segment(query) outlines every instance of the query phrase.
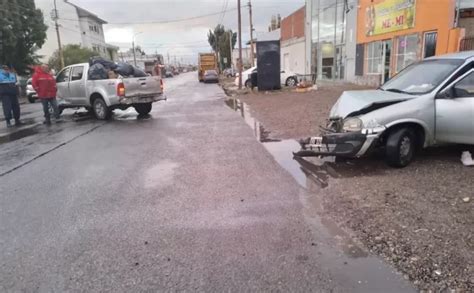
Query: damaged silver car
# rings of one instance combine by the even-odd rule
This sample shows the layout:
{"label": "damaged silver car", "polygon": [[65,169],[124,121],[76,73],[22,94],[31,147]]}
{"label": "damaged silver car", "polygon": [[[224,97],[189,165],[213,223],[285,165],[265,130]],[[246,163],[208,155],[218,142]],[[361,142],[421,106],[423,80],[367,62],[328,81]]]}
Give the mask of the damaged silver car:
{"label": "damaged silver car", "polygon": [[428,58],[405,69],[377,90],[357,91],[344,92],[331,110],[327,127],[322,128],[322,136],[308,138],[301,141],[302,150],[294,155],[299,157],[320,156],[330,156],[354,158],[365,156],[377,149],[382,149],[385,153],[387,163],[391,166],[400,168],[409,165],[413,159],[417,150],[439,144],[474,144],[474,51],[471,51]]}

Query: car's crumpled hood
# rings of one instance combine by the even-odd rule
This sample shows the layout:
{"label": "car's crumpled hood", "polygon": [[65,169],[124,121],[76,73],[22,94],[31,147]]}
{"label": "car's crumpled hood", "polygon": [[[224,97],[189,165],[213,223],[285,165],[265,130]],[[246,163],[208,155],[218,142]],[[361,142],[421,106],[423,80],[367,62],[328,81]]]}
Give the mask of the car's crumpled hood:
{"label": "car's crumpled hood", "polygon": [[345,118],[352,113],[361,111],[375,105],[380,104],[385,104],[390,105],[395,103],[404,101],[410,99],[418,97],[414,95],[403,94],[379,90],[365,90],[363,91],[347,91],[343,93],[331,110],[330,114],[330,118]]}

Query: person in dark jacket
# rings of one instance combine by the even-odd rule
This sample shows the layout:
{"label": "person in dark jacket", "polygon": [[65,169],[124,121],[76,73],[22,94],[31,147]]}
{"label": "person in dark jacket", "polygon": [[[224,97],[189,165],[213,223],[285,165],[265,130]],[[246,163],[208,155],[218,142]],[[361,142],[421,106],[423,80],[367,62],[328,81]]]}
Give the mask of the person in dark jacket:
{"label": "person in dark jacket", "polygon": [[60,119],[60,114],[56,98],[57,88],[56,81],[54,76],[50,74],[49,67],[46,65],[43,65],[35,67],[35,72],[32,78],[32,85],[36,92],[38,97],[42,102],[45,120],[44,124],[51,125],[51,119],[49,110],[49,106],[51,106],[54,112],[54,115],[57,123],[62,121]]}
{"label": "person in dark jacket", "polygon": [[22,124],[20,120],[20,107],[18,99],[17,77],[14,71],[10,69],[10,67],[6,65],[3,65],[0,70],[0,97],[2,101],[2,106],[5,119],[7,127],[12,127],[11,121],[14,117],[16,127]]}

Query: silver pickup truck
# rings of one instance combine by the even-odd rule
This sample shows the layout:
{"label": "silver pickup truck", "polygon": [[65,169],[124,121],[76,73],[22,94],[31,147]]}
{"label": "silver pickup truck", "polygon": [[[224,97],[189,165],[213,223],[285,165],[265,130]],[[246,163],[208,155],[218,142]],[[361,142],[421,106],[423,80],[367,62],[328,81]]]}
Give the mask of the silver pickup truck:
{"label": "silver pickup truck", "polygon": [[161,78],[157,76],[136,77],[98,80],[88,80],[89,63],[77,64],[66,67],[58,73],[56,78],[58,91],[57,92],[58,104],[61,111],[66,108],[73,108],[84,107],[91,111],[97,119],[106,120],[110,118],[114,109],[119,109],[124,110],[132,106],[141,115],[147,115],[152,109],[152,103],[158,101],[166,99],[163,94],[163,83]]}
{"label": "silver pickup truck", "polygon": [[321,136],[301,140],[302,150],[294,155],[299,157],[320,156],[332,156],[356,158],[368,155],[375,149],[385,150],[386,162],[393,167],[404,167],[410,164],[417,149],[442,144],[465,144],[474,145],[474,51],[471,51],[429,58],[408,67],[377,90],[344,92],[331,110],[327,127],[323,127]]}

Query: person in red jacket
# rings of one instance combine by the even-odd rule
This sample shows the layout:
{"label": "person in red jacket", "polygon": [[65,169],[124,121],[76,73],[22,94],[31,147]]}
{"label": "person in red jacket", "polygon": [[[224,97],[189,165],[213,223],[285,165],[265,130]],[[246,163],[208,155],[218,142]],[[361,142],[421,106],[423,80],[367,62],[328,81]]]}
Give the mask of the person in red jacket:
{"label": "person in red jacket", "polygon": [[42,102],[45,120],[44,124],[51,125],[51,120],[49,106],[53,109],[55,118],[57,123],[62,121],[60,119],[60,114],[56,98],[57,89],[55,77],[49,73],[50,71],[48,65],[43,65],[35,67],[35,72],[32,78],[32,85],[36,92],[38,97]]}

